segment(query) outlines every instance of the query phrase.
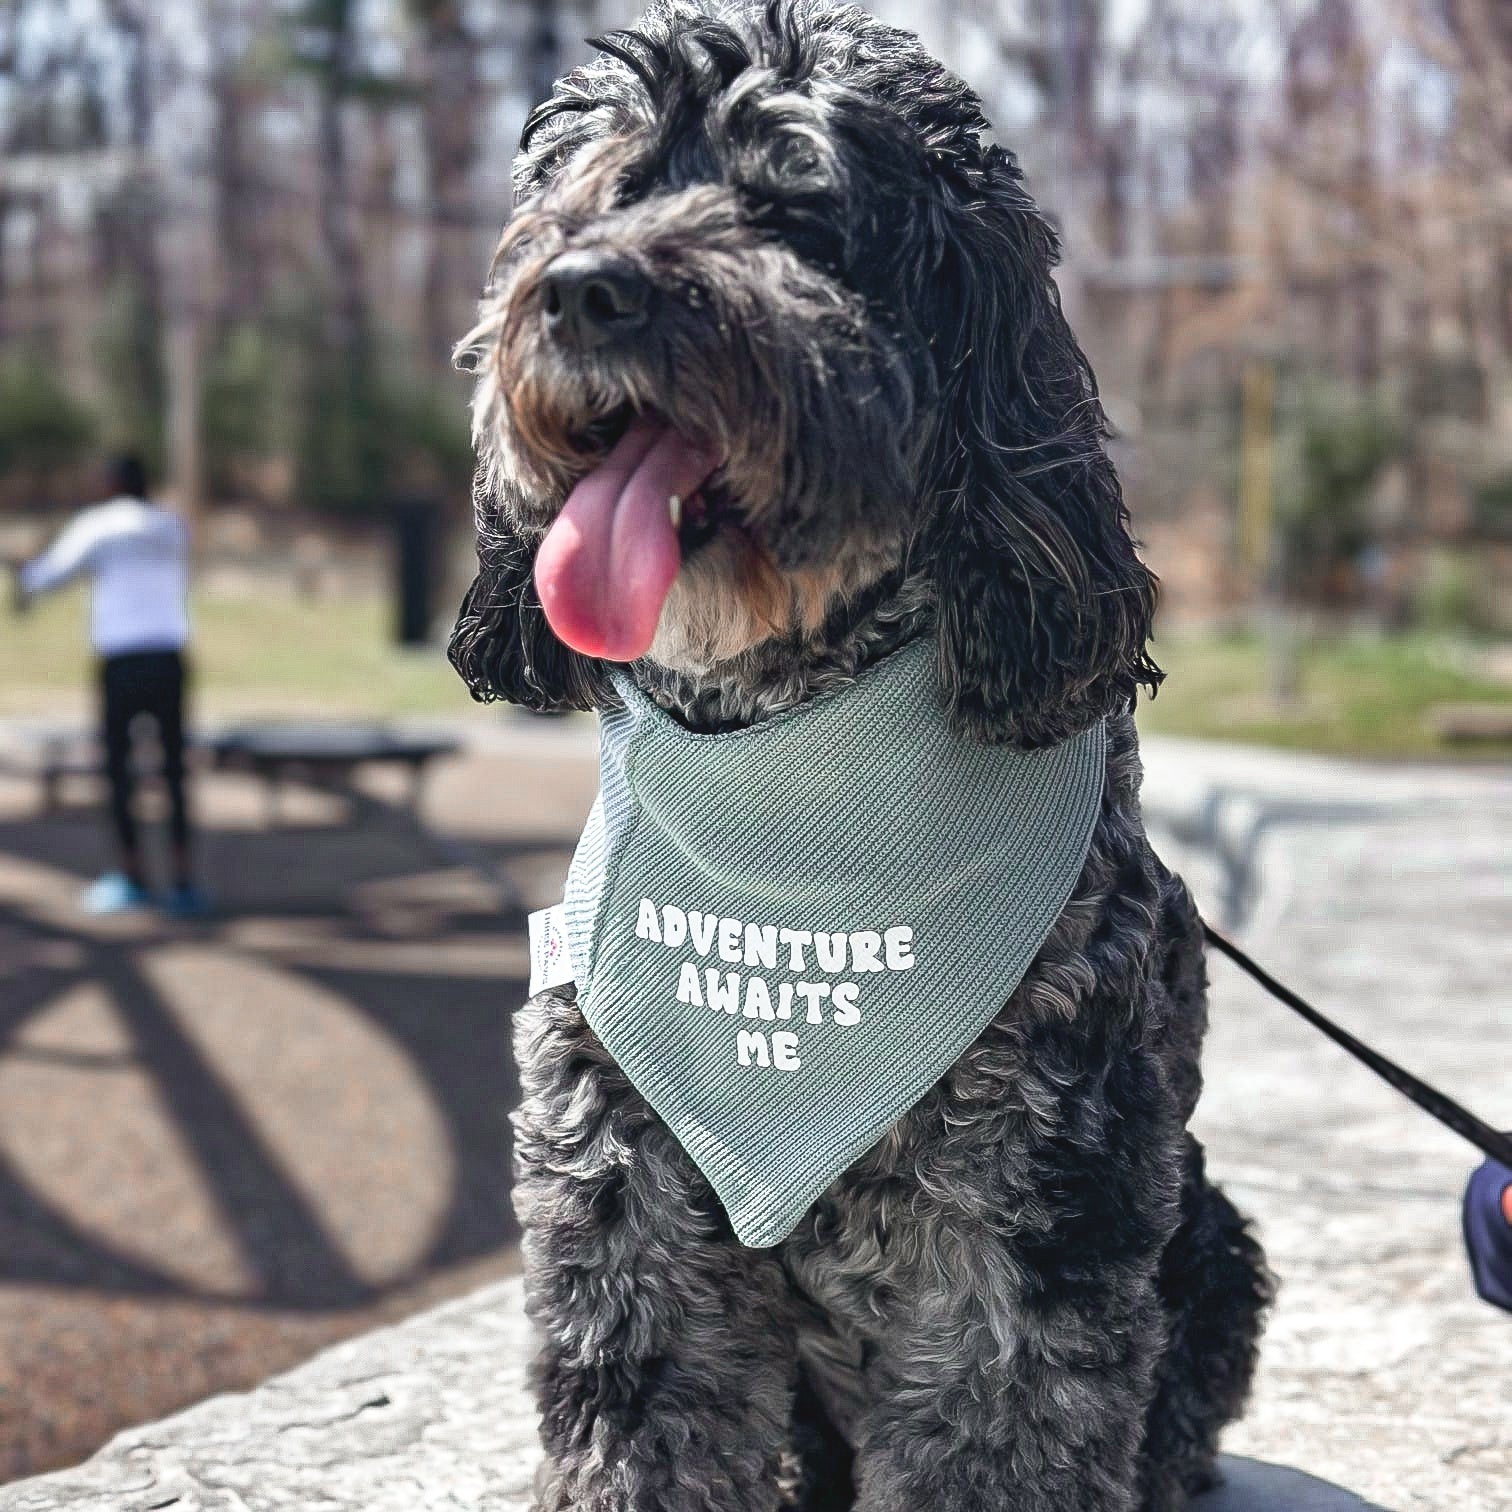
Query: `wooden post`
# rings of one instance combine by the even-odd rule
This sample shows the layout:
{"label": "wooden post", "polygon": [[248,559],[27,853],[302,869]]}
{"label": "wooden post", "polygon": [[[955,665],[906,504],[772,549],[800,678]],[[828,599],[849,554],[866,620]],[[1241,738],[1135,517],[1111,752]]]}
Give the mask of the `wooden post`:
{"label": "wooden post", "polygon": [[1274,368],[1268,360],[1251,359],[1244,368],[1242,379],[1241,445],[1239,490],[1238,547],[1239,561],[1251,580],[1264,594],[1271,567],[1273,523],[1274,403]]}
{"label": "wooden post", "polygon": [[1300,640],[1293,610],[1287,602],[1285,545],[1276,525],[1274,491],[1275,411],[1275,372],[1270,360],[1256,358],[1247,363],[1243,374],[1238,539],[1240,560],[1258,591],[1258,613],[1266,650],[1267,684],[1270,700],[1280,708],[1295,704],[1300,686]]}
{"label": "wooden post", "polygon": [[180,514],[189,527],[191,540],[197,540],[197,528],[204,502],[204,467],[201,434],[201,376],[203,345],[199,315],[192,302],[169,312],[164,339],[164,351],[167,398],[166,436],[167,468]]}

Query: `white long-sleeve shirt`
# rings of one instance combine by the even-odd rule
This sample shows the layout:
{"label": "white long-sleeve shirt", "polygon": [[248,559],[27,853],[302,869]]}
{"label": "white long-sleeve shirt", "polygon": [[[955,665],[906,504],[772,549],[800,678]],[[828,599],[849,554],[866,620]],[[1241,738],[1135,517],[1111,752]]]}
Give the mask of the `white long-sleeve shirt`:
{"label": "white long-sleeve shirt", "polygon": [[100,656],[180,649],[189,637],[187,610],[188,538],[183,521],[169,511],[145,501],[124,497],[81,511],[46,550],[21,570],[21,586],[28,595],[44,594],[84,574],[91,578],[91,640]]}

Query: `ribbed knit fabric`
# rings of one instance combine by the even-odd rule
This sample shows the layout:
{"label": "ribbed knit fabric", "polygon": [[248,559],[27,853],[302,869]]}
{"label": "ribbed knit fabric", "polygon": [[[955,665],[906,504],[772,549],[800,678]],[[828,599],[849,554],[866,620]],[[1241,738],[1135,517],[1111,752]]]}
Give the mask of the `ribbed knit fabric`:
{"label": "ribbed knit fabric", "polygon": [[742,1244],[765,1247],[785,1239],[821,1192],[918,1100],[992,1019],[1017,985],[1071,893],[1089,844],[1104,781],[1104,732],[1101,724],[1051,751],[1024,753],[958,739],[944,722],[933,645],[921,638],[864,672],[852,685],[734,733],[693,734],[655,705],[622,673],[614,678],[625,707],[600,715],[601,792],[572,863],[564,903],[578,998],[592,1029],[712,1183]]}

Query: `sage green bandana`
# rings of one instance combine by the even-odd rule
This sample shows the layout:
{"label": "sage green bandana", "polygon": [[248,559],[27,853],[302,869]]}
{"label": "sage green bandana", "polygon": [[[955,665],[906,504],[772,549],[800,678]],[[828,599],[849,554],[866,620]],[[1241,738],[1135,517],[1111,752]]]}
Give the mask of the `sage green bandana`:
{"label": "sage green bandana", "polygon": [[862,673],[852,685],[733,733],[690,733],[618,671],[614,678],[625,707],[600,714],[601,789],[568,874],[562,931],[537,933],[538,962],[554,948],[567,962],[587,1023],[714,1186],[743,1245],[768,1247],[786,1238],[815,1199],[933,1085],[1004,1005],[1067,901],[1086,855],[1104,781],[1103,725],[1049,751],[1025,753],[957,738],[943,719],[933,645],[918,639]]}

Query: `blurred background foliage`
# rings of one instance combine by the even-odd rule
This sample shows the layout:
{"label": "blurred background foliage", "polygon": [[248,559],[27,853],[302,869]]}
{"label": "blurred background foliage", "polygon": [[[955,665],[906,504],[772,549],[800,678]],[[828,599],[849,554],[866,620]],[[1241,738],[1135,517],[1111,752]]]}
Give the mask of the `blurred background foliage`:
{"label": "blurred background foliage", "polygon": [[81,458],[95,442],[98,426],[94,412],[71,392],[60,377],[38,354],[23,352],[0,359],[0,472],[24,480],[27,485],[45,491],[52,474]]}
{"label": "blurred background foliage", "polygon": [[[1164,582],[1163,642],[1235,674],[1236,649],[1285,616],[1293,625],[1291,669],[1233,730],[1270,739],[1305,677],[1303,650],[1386,636],[1437,644],[1472,698],[1506,700],[1504,639],[1512,630],[1512,11],[1500,0],[950,0],[925,6],[878,0],[873,9],[912,28],[974,83],[1066,243],[1061,294],[1102,380],[1135,523]],[[467,384],[448,359],[471,318],[509,198],[509,164],[523,114],[562,69],[586,56],[582,37],[632,18],[634,6],[612,0],[12,0],[0,13],[0,525],[25,545],[87,488],[85,465],[102,446],[132,446],[199,524],[204,591],[382,592],[390,522],[423,500],[438,524],[438,634],[467,568]]]}
{"label": "blurred background foliage", "polygon": [[1349,390],[1302,382],[1278,419],[1277,434],[1280,467],[1276,483],[1274,542],[1277,576],[1291,594],[1313,602],[1327,596],[1331,575],[1359,562],[1377,537],[1371,506],[1376,486],[1387,464],[1402,456],[1406,438],[1398,418],[1376,399]]}

